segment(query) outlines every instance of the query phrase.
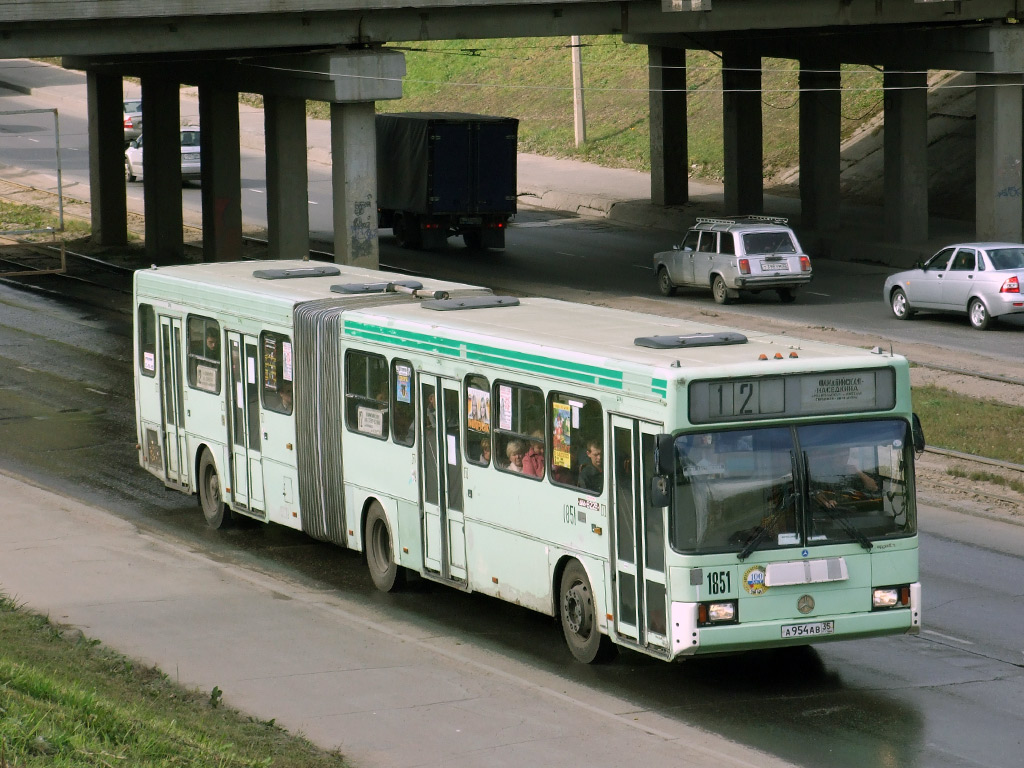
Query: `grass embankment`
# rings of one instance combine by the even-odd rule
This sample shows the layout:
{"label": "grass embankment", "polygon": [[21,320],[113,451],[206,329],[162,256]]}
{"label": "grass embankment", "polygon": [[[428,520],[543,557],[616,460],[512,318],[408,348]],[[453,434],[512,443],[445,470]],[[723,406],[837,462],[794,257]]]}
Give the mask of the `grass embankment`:
{"label": "grass embankment", "polygon": [[[508,116],[520,119],[519,151],[577,159],[612,167],[650,171],[648,69],[647,46],[630,45],[613,36],[581,37],[581,49],[587,141],[575,148],[570,38],[527,38],[398,43],[388,46],[405,52],[407,68],[402,99],[376,103],[379,111],[458,111]],[[723,175],[721,58],[706,51],[688,51],[686,62],[688,146],[691,177],[720,181]],[[766,179],[798,162],[798,66],[794,60],[764,59],[762,83],[764,170]],[[863,67],[845,66],[842,75],[841,131],[844,139],[882,109],[881,73]],[[309,102],[310,114],[321,119],[330,116],[326,103]]]}
{"label": "grass embankment", "polygon": [[44,618],[19,609],[10,598],[0,595],[0,768],[107,768],[118,765],[140,768],[189,767],[202,768],[343,768],[348,765],[340,755],[326,753],[300,738],[293,737],[270,722],[259,722],[221,705],[219,688],[207,693],[190,692],[172,683],[161,671],[141,666],[87,639],[75,630],[63,631]]}

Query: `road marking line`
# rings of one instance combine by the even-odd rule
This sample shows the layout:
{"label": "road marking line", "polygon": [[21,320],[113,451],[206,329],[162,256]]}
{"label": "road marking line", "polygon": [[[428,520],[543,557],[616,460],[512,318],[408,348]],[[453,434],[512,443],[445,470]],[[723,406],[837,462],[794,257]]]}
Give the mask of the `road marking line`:
{"label": "road marking line", "polygon": [[815,295],[823,297],[830,297],[830,294],[814,292],[806,291],[803,292],[811,295]]}
{"label": "road marking line", "polygon": [[922,633],[931,635],[954,642],[969,645],[975,645],[972,641],[945,634],[930,630],[922,630]]}

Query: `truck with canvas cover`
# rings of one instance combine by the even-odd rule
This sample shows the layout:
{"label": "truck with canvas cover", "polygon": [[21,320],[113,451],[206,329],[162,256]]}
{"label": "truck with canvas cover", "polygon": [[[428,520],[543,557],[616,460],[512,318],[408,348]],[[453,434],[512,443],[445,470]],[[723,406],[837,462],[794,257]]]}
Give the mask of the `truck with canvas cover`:
{"label": "truck with canvas cover", "polygon": [[506,224],[516,212],[516,164],[518,119],[459,113],[410,113],[377,114],[376,126],[379,226],[392,228],[399,245],[410,248],[443,248],[450,236],[461,235],[468,249],[504,248]]}

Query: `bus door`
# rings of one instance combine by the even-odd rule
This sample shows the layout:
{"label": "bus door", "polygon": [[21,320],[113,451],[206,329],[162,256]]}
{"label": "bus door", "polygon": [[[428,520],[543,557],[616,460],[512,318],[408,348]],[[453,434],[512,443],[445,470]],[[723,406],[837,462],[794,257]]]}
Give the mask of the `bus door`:
{"label": "bus door", "polygon": [[164,445],[164,469],[166,481],[181,486],[187,486],[189,481],[189,467],[184,420],[184,389],[183,378],[182,319],[160,315],[160,335],[162,414]]}
{"label": "bus door", "polygon": [[651,507],[649,496],[650,482],[657,469],[654,464],[654,448],[660,425],[612,415],[612,514],[611,527],[614,532],[611,559],[615,575],[615,622],[618,635],[645,647],[668,648],[665,542],[665,507]]}
{"label": "bus door", "polygon": [[257,338],[235,332],[227,332],[230,363],[230,425],[232,450],[231,491],[234,502],[256,512],[264,510],[260,423],[259,382],[258,370],[259,360]]}
{"label": "bus door", "polygon": [[457,381],[426,374],[420,376],[421,466],[423,489],[423,518],[424,562],[427,569],[435,572],[445,580],[463,581],[467,580],[462,473],[462,462],[460,444],[462,409],[460,388]]}

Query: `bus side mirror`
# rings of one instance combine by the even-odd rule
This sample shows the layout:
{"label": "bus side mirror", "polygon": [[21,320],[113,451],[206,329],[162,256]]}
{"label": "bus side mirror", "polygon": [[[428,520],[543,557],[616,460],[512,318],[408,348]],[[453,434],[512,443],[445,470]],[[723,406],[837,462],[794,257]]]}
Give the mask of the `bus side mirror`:
{"label": "bus side mirror", "polygon": [[912,413],[912,435],[915,452],[919,454],[923,452],[926,446],[924,434],[920,419],[916,413]]}
{"label": "bus side mirror", "polygon": [[665,475],[654,475],[651,479],[648,499],[649,498],[652,507],[657,508],[668,506],[670,500],[669,491],[669,478]]}
{"label": "bus side mirror", "polygon": [[674,437],[669,434],[660,434],[656,436],[656,459],[657,473],[663,475],[672,475],[675,469],[674,450]]}

